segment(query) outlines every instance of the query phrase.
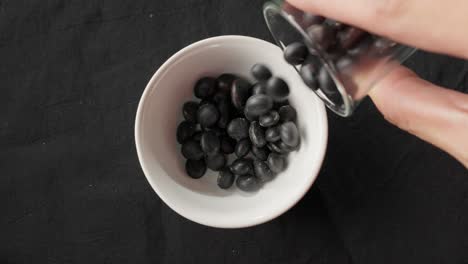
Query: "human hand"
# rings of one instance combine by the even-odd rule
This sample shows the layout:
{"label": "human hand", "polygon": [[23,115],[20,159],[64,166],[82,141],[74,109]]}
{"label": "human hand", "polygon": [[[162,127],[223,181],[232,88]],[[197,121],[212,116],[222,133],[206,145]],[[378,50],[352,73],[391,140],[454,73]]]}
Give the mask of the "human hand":
{"label": "human hand", "polygon": [[[466,34],[468,1],[464,0],[435,0],[431,1],[419,0],[288,0],[289,3],[309,13],[318,14],[344,22],[399,42],[430,51],[448,54],[468,59],[468,34]],[[388,121],[446,151],[460,161],[468,169],[468,95],[438,86],[421,79],[409,69],[399,66],[378,83],[369,95]]]}

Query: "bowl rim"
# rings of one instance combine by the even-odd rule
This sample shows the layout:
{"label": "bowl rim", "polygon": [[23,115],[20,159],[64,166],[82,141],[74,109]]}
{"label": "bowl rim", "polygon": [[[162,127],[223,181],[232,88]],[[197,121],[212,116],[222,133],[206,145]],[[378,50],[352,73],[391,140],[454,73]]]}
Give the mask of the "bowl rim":
{"label": "bowl rim", "polygon": [[243,228],[258,225],[269,221],[276,218],[286,212],[298,203],[310,189],[315,181],[322,166],[328,143],[328,120],[325,106],[321,100],[317,100],[320,105],[318,113],[323,123],[323,144],[317,147],[319,165],[311,169],[310,174],[312,179],[299,195],[292,197],[288,205],[276,209],[273,213],[249,219],[243,221],[238,219],[234,222],[228,222],[218,223],[215,221],[206,220],[206,218],[193,216],[184,214],[183,209],[166,197],[164,193],[150,176],[150,172],[145,164],[143,160],[141,131],[143,112],[151,91],[160,76],[176,61],[180,58],[186,55],[186,53],[199,47],[216,43],[220,41],[251,41],[263,44],[276,46],[264,40],[252,37],[239,35],[224,35],[203,39],[195,42],[179,50],[165,61],[152,76],[145,88],[140,98],[135,118],[135,125],[134,129],[135,139],[135,144],[138,158],[140,165],[147,180],[154,191],[165,204],[179,215],[191,221],[207,226],[219,228]]}

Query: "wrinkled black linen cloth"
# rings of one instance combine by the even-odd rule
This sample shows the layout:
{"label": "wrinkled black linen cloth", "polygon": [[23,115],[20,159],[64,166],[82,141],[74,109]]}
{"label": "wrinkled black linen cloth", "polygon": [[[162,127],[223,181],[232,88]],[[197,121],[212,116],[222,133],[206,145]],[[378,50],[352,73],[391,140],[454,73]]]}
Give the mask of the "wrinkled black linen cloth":
{"label": "wrinkled black linen cloth", "polygon": [[[112,0],[93,1],[55,0],[0,0],[0,263],[357,263],[468,263],[468,174],[461,164],[443,152],[387,123],[368,98],[364,101],[352,118],[344,119],[329,113],[329,143],[325,161],[317,181],[309,192],[294,208],[271,222],[247,229],[225,230],[205,227],[182,218],[166,206],[151,189],[139,166],[134,145],[133,126],[138,101],[148,80],[160,65],[175,52],[189,44],[207,37],[230,34],[247,35],[272,41],[261,14],[262,0],[154,0],[150,1]],[[468,63],[448,57],[419,52],[406,63],[426,79],[464,92],[468,92]]]}

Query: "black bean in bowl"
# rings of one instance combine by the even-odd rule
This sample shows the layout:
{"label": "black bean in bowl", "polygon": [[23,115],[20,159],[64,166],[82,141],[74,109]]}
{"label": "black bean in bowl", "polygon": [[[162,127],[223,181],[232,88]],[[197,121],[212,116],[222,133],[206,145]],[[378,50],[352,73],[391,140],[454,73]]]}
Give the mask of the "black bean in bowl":
{"label": "black bean in bowl", "polygon": [[[194,84],[194,99],[186,102],[181,106],[184,120],[178,125],[176,135],[177,141],[181,146],[182,156],[186,159],[185,168],[187,175],[195,180],[204,176],[208,169],[212,171],[219,171],[216,181],[219,188],[228,189],[235,185],[239,190],[249,192],[258,190],[286,169],[288,153],[298,149],[300,144],[300,135],[297,126],[297,112],[289,102],[289,86],[284,80],[274,75],[268,67],[262,64],[255,64],[251,69],[252,78],[256,79],[255,84],[249,82],[248,79],[231,73],[224,73],[218,76],[211,76],[203,77]],[[307,60],[303,47],[300,43],[290,49],[285,56],[290,62],[299,64]]]}
{"label": "black bean in bowl", "polygon": [[217,181],[218,186],[222,189],[226,189],[230,188],[233,184],[235,179],[235,175],[232,173],[230,169],[226,167],[220,171],[218,176]]}
{"label": "black bean in bowl", "polygon": [[260,181],[256,176],[249,174],[245,175],[243,175],[238,177],[236,181],[236,186],[241,190],[247,192],[252,192],[258,190],[258,189],[260,186]]}

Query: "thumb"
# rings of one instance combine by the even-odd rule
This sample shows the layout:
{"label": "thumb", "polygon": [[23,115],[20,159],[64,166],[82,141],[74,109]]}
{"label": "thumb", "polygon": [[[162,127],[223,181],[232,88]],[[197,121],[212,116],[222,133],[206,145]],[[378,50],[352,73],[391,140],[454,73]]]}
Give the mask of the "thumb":
{"label": "thumb", "polygon": [[414,73],[403,66],[399,66],[377,84],[375,88],[369,94],[379,110],[388,121],[403,129],[444,150],[457,159],[468,169],[468,95],[440,87],[421,79]]}

